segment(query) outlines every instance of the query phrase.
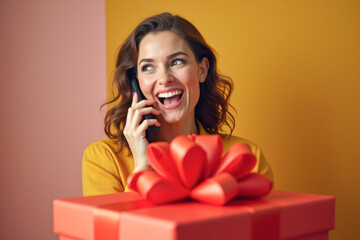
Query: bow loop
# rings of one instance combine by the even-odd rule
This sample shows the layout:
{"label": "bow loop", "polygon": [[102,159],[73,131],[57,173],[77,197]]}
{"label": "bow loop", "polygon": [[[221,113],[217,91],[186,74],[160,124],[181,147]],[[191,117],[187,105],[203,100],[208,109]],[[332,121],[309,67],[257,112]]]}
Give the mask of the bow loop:
{"label": "bow loop", "polygon": [[209,203],[215,205],[223,205],[236,196],[238,192],[237,183],[236,179],[230,174],[226,173],[221,174],[216,176],[212,178],[207,179],[193,189],[190,195],[192,198],[202,202]]}
{"label": "bow loop", "polygon": [[257,198],[268,195],[270,192],[272,188],[273,184],[268,178],[260,174],[256,173],[250,173],[245,177],[238,182],[237,186],[238,192],[238,196],[252,198]]}
{"label": "bow loop", "polygon": [[231,174],[238,179],[247,175],[253,169],[256,164],[256,158],[251,152],[249,145],[242,143],[236,143],[230,148],[223,158],[218,168],[214,174],[217,175],[226,172]]}
{"label": "bow loop", "polygon": [[204,150],[192,140],[185,136],[181,135],[175,138],[174,138],[170,145],[170,151],[172,156],[179,171],[179,174],[183,184],[190,189],[199,182],[200,178],[202,177],[203,169],[206,163],[206,154]]}
{"label": "bow loop", "polygon": [[178,182],[180,181],[180,177],[176,166],[171,154],[170,153],[170,144],[166,142],[158,142],[155,144],[150,144],[147,149],[147,153],[148,159],[150,164],[157,173],[164,178],[174,182]]}
{"label": "bow loop", "polygon": [[155,172],[151,171],[145,171],[137,178],[137,187],[140,193],[148,199],[151,203],[159,204],[176,201],[188,196],[189,193],[188,190],[181,186],[168,181]]}
{"label": "bow loop", "polygon": [[198,145],[202,147],[206,154],[206,161],[207,159],[206,169],[204,169],[204,177],[206,178],[213,175],[218,165],[221,160],[222,150],[223,152],[223,146],[221,137],[218,135],[194,135],[194,140]]}

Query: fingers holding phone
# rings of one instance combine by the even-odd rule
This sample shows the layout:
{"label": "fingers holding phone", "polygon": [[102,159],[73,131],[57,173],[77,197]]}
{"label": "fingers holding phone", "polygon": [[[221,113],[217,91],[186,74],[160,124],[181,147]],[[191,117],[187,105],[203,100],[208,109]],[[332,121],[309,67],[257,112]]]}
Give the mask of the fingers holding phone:
{"label": "fingers holding phone", "polygon": [[126,138],[133,155],[134,159],[134,172],[148,168],[148,163],[146,155],[146,149],[149,143],[146,137],[146,131],[149,127],[153,126],[160,127],[160,123],[158,122],[156,118],[143,119],[144,115],[152,114],[156,116],[160,114],[160,111],[154,108],[153,105],[155,102],[155,100],[149,100],[145,99],[138,102],[138,94],[134,93],[131,107],[128,110],[127,118],[123,133]]}
{"label": "fingers holding phone", "polygon": [[[134,95],[132,105],[130,109],[128,110],[133,112],[132,114],[128,114],[128,116],[132,117],[131,122],[133,126],[139,125],[148,126],[148,127],[154,125],[158,127],[160,126],[160,123],[154,117],[153,119],[147,118],[144,116],[151,114],[155,115],[159,115],[160,111],[154,108],[153,105],[156,101],[154,99],[148,100],[143,100],[139,102],[136,102],[137,94],[138,93],[134,93]],[[147,122],[144,125],[143,122]]]}

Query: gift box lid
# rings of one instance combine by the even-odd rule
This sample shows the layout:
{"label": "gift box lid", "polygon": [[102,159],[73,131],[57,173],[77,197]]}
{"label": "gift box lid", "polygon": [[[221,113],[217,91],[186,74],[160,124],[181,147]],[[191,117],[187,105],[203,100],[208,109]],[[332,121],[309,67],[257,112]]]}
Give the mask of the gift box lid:
{"label": "gift box lid", "polygon": [[321,195],[278,191],[272,191],[269,195],[261,199],[252,200],[246,199],[236,199],[223,206],[214,206],[192,201],[185,201],[177,203],[164,205],[153,205],[134,192],[54,200],[54,232],[61,235],[79,239],[220,239],[239,239],[239,235],[243,239],[289,239],[313,234],[324,233],[334,228],[334,215],[335,201],[334,197]]}

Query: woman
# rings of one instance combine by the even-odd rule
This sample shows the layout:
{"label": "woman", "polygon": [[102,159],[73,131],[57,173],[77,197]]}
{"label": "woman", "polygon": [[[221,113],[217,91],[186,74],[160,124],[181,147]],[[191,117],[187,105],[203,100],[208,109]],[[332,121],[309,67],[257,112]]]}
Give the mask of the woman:
{"label": "woman", "polygon": [[[83,195],[93,195],[129,191],[126,182],[128,176],[134,172],[150,168],[145,153],[149,143],[146,134],[146,130],[153,126],[160,128],[153,141],[165,141],[169,142],[178,135],[201,134],[222,134],[225,153],[231,145],[237,142],[244,142],[249,144],[258,161],[254,170],[272,179],[272,171],[258,146],[244,139],[231,135],[235,125],[234,118],[229,111],[229,99],[232,89],[231,79],[220,75],[217,70],[216,57],[199,32],[190,22],[178,16],[174,16],[168,13],[164,13],[149,18],[140,23],[125,41],[119,51],[114,79],[118,92],[114,99],[107,103],[117,103],[107,113],[105,119],[105,131],[109,138],[93,143],[86,149],[83,159]],[[146,99],[139,101],[139,94],[132,94],[130,86],[130,78],[133,71],[137,76],[142,93]],[[142,121],[142,116],[153,113],[154,118]],[[225,134],[224,127],[230,128],[230,134]]]}

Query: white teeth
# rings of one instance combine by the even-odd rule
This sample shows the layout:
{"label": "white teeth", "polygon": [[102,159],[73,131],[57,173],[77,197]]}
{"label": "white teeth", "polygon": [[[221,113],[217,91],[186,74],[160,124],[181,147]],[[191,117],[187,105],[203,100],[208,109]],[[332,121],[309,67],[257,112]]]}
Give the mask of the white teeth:
{"label": "white teeth", "polygon": [[176,90],[177,91],[168,92],[160,93],[158,96],[158,97],[163,98],[168,98],[172,97],[176,95],[178,95],[182,93],[182,91]]}

